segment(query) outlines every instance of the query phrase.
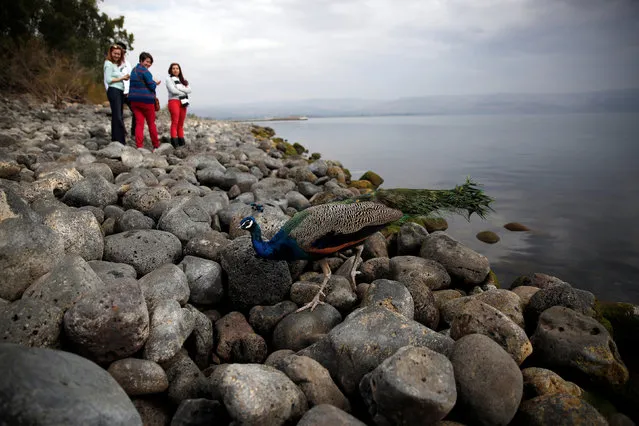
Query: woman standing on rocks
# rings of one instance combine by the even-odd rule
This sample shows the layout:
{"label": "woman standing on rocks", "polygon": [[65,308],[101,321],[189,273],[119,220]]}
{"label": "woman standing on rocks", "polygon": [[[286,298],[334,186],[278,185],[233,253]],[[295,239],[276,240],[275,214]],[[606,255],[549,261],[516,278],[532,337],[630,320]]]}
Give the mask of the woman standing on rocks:
{"label": "woman standing on rocks", "polygon": [[159,147],[159,140],[155,120],[156,87],[162,82],[159,80],[154,80],[152,75],[148,69],[153,65],[153,58],[151,54],[146,52],[142,52],[139,57],[139,62],[133,70],[131,74],[129,98],[136,120],[135,138],[137,149],[143,148],[144,128],[144,121],[146,120],[154,150]]}
{"label": "woman standing on rocks", "polygon": [[171,117],[171,127],[170,129],[171,143],[174,147],[185,146],[184,131],[183,127],[189,103],[188,94],[192,92],[188,82],[184,77],[179,63],[172,63],[168,70],[168,75],[166,79],[166,85],[168,93],[168,107]]}
{"label": "woman standing on rocks", "polygon": [[115,44],[110,47],[103,67],[104,75],[104,82],[107,89],[107,96],[111,109],[111,140],[125,144],[125,129],[123,117],[124,91],[124,81],[129,80],[129,74],[124,72],[123,68],[124,64],[124,60],[122,48]]}

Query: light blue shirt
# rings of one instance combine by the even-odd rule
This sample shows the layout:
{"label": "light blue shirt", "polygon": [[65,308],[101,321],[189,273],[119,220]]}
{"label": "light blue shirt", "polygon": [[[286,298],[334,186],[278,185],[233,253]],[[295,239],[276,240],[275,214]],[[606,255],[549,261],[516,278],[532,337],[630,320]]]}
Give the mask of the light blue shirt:
{"label": "light blue shirt", "polygon": [[122,70],[122,66],[119,66],[111,62],[112,61],[105,60],[104,65],[104,79],[105,87],[113,87],[118,89],[124,91],[125,86],[123,81],[113,82],[111,81],[115,78],[119,78],[126,74]]}

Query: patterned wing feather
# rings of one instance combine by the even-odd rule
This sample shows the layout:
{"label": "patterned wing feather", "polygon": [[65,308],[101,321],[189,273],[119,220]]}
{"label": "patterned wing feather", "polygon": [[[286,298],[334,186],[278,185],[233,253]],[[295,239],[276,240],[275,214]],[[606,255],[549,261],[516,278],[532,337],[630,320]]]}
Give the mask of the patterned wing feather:
{"label": "patterned wing feather", "polygon": [[300,248],[308,252],[327,253],[335,251],[340,248],[347,247],[364,239],[379,229],[403,216],[402,212],[374,202],[357,202],[355,203],[331,203],[315,206],[305,210],[292,218],[284,227],[291,238],[295,239]]}

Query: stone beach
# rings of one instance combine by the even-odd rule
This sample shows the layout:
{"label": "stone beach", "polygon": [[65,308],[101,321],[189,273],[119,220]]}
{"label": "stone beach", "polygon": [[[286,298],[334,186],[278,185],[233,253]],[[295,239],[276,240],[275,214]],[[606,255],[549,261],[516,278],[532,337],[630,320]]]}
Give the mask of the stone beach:
{"label": "stone beach", "polygon": [[[490,260],[448,235],[442,219],[423,220],[375,234],[366,241],[354,292],[347,279],[354,251],[328,259],[332,272],[324,304],[311,311],[294,312],[313,297],[323,277],[316,262],[271,261],[256,257],[247,232],[237,228],[242,217],[254,215],[268,240],[297,211],[329,201],[344,199],[379,186],[384,181],[371,171],[357,180],[338,161],[321,159],[275,136],[268,127],[188,117],[185,127],[187,145],[176,149],[165,142],[153,153],[147,136],[144,150],[110,141],[108,106],[70,104],[61,109],[24,99],[0,99],[0,376],[0,424],[77,425],[549,425],[632,425],[639,420],[639,306],[601,301],[593,294],[541,271],[501,285],[490,267]],[[163,110],[157,120],[159,135],[168,135],[169,118]],[[513,232],[527,232],[519,223]],[[264,205],[258,213],[250,203]]]}

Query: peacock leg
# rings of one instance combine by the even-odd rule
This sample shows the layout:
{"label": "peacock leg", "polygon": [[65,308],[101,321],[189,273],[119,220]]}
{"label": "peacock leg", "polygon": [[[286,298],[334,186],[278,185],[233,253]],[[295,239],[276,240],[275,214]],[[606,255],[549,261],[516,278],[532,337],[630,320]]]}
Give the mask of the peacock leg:
{"label": "peacock leg", "polygon": [[300,312],[310,308],[311,312],[313,311],[318,304],[323,304],[326,302],[320,301],[320,295],[325,295],[323,291],[331,276],[331,271],[326,258],[319,259],[319,263],[324,274],[324,278],[319,290],[315,296],[312,301],[298,309],[296,312]]}
{"label": "peacock leg", "polygon": [[364,245],[360,245],[356,247],[356,251],[355,258],[350,271],[349,276],[351,279],[351,286],[353,291],[355,292],[357,287],[356,281],[355,278],[358,273],[357,268],[358,264],[361,259],[361,255],[363,251]]}

